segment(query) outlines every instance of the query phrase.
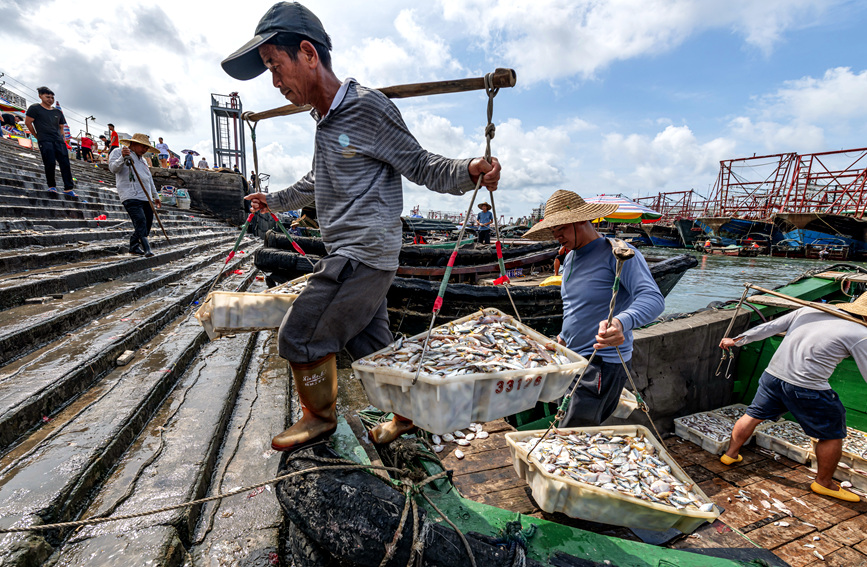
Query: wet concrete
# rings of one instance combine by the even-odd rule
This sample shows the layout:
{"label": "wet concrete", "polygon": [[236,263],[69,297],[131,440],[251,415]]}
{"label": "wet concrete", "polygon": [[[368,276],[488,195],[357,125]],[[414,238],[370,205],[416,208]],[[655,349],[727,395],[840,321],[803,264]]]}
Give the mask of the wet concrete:
{"label": "wet concrete", "polygon": [[[72,398],[87,388],[97,376],[114,367],[116,358],[126,349],[135,349],[164,326],[185,311],[192,302],[206,293],[218,271],[218,265],[211,265],[204,273],[209,276],[198,282],[191,281],[186,285],[158,290],[152,298],[110,314],[96,324],[77,331],[73,336],[64,337],[33,354],[4,368],[0,377],[0,448],[7,446],[31,428],[40,424],[45,416],[50,416]],[[242,265],[242,259],[229,264],[233,269]]]}
{"label": "wet concrete", "polygon": [[133,272],[156,267],[206,251],[216,246],[231,245],[234,239],[225,236],[215,241],[175,246],[165,251],[157,251],[153,257],[126,257],[126,259],[114,261],[103,261],[99,260],[82,263],[81,267],[61,267],[10,276],[4,279],[0,277],[0,310],[23,304],[27,298],[64,293],[113,278],[119,278]]}
{"label": "wet concrete", "polygon": [[[279,469],[280,454],[270,449],[270,438],[285,427],[289,398],[289,382],[286,378],[288,364],[278,356],[274,333],[261,331],[258,335],[253,356],[232,417],[208,495],[276,477]],[[272,565],[274,556],[279,555],[280,533],[283,522],[283,515],[272,489],[233,496],[204,506],[190,552],[190,565],[216,567],[242,566],[246,567]]]}
{"label": "wet concrete", "polygon": [[[256,337],[246,334],[208,343],[100,490],[91,506],[84,513],[84,517],[123,515],[188,501],[203,496],[210,480],[221,444]],[[200,507],[175,510],[145,517],[86,527],[76,532],[60,550],[61,564],[78,565],[110,565],[100,559],[111,557],[114,547],[122,548],[125,562],[131,565],[152,564],[173,565],[175,561],[166,561],[164,551],[175,538],[188,544],[200,511]],[[172,525],[175,532],[152,528]],[[110,535],[123,535],[123,538],[109,538]]]}
{"label": "wet concrete", "polygon": [[[99,284],[64,295],[64,299],[44,304],[22,306],[0,312],[0,323],[4,331],[0,334],[0,363],[4,363],[43,344],[60,333],[70,331],[88,323],[97,317],[166,285],[201,277],[203,273],[195,274],[203,268],[225,258],[231,249],[218,247],[216,250],[184,258],[173,265],[169,264],[124,275],[116,280]],[[243,261],[247,255],[238,255],[233,263]],[[214,265],[208,273],[216,274],[220,269]]]}

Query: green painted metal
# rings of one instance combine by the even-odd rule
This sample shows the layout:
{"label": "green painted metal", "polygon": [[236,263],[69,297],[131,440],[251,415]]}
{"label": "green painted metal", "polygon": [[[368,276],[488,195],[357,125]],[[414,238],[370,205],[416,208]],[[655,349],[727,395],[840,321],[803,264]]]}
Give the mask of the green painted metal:
{"label": "green painted metal", "polygon": [[[434,503],[464,533],[471,531],[494,537],[509,522],[518,519],[526,529],[531,523],[537,525],[537,530],[530,540],[527,551],[528,556],[546,564],[551,554],[558,551],[577,557],[600,562],[607,560],[620,567],[664,567],[672,565],[683,567],[742,567],[759,565],[751,562],[741,562],[705,556],[602,535],[549,521],[519,514],[463,498],[451,482],[443,478],[428,485],[424,490]],[[336,433],[331,438],[331,445],[343,458],[364,464],[371,463],[345,420],[341,416]],[[422,460],[421,464],[430,475],[437,474],[443,470],[438,462]],[[429,518],[442,522],[437,513],[426,502],[420,501],[429,513]]]}

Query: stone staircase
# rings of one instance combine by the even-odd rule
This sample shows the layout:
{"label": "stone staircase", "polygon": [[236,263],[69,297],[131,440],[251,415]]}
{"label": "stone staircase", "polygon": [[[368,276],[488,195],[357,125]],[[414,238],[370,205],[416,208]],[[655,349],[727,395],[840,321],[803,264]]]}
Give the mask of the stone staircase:
{"label": "stone staircase", "polygon": [[[286,425],[291,401],[286,363],[278,357],[272,333],[241,334],[210,342],[192,314],[220,272],[239,231],[203,212],[164,207],[160,213],[170,241],[165,241],[156,222],[151,236],[154,258],[133,257],[126,252],[131,225],[114,188],[114,176],[104,167],[73,161],[77,198],[47,192],[39,153],[0,139],[0,528],[42,525],[100,515],[121,515],[175,504],[276,476],[280,455],[270,450],[270,437]],[[73,530],[0,534],[0,565],[288,565],[281,548],[283,515],[271,491],[240,495],[204,506]],[[216,289],[257,291],[263,289],[251,261],[261,241],[247,237]],[[128,349],[136,352],[130,364],[118,367],[116,360]]]}

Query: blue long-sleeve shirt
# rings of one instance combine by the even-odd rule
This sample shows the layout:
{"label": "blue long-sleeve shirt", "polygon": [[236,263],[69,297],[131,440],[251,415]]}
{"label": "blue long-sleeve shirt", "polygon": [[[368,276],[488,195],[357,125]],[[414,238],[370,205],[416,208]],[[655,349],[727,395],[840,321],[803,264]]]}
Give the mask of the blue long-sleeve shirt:
{"label": "blue long-sleeve shirt", "polygon": [[[570,349],[586,357],[591,355],[600,322],[607,319],[616,269],[616,261],[609,243],[606,238],[599,238],[576,250],[571,251],[566,257],[562,271],[563,326],[560,336]],[[625,261],[613,315],[622,323],[625,341],[620,347],[624,360],[631,360],[633,341],[633,329],[648,324],[664,311],[664,299],[642,255],[636,250],[634,258]],[[606,362],[619,363],[619,358],[614,346],[600,349],[596,355]]]}

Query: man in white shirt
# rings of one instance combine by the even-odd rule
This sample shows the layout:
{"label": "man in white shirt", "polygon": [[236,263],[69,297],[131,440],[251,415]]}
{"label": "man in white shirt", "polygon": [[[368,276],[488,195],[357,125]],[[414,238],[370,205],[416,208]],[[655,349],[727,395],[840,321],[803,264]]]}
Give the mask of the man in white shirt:
{"label": "man in white shirt", "polygon": [[[760,379],[758,390],[746,413],[735,423],[729,448],[720,460],[727,466],[744,460],[738,453],[740,448],[751,436],[757,425],[768,419],[776,420],[788,411],[792,413],[806,434],[816,439],[815,451],[818,463],[816,479],[810,487],[813,492],[851,502],[859,502],[859,496],[839,486],[831,479],[842,454],[843,441],[847,435],[845,409],[828,381],[836,366],[845,358],[852,355],[863,377],[867,378],[867,326],[808,307],[804,307],[747,331],[735,339],[723,338],[719,347],[726,349],[764,339],[782,332],[787,333]],[[835,306],[856,319],[867,321],[867,292],[851,303]]]}
{"label": "man in white shirt", "polygon": [[199,162],[198,161],[197,168],[200,169],[209,169],[209,167],[205,157],[203,156]]}
{"label": "man in white shirt", "polygon": [[134,226],[134,231],[130,238],[129,253],[149,257],[154,256],[147,238],[152,227],[154,213],[147,196],[142,189],[142,185],[147,189],[155,207],[160,208],[161,204],[149,167],[148,160],[144,159],[144,154],[150,152],[156,153],[160,151],[149,143],[148,135],[137,133],[130,139],[120,139],[121,147],[112,151],[109,158],[109,170],[116,174],[116,184],[120,200],[130,217]]}

